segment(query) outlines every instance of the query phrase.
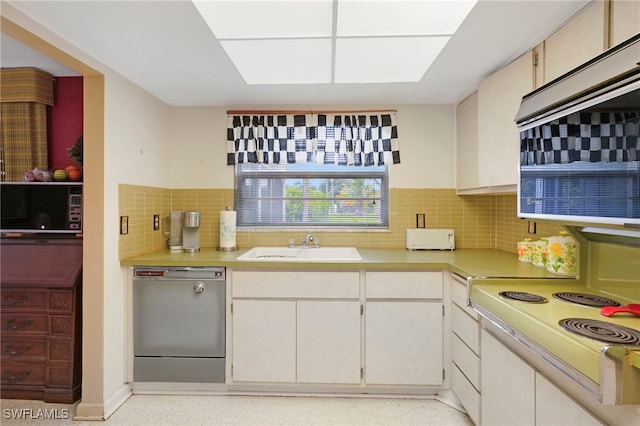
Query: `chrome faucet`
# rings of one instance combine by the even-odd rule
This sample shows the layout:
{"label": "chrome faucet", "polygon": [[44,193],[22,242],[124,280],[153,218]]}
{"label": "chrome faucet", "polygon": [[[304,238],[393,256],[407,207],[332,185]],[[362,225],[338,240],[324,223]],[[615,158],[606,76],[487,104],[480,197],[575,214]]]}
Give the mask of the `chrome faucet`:
{"label": "chrome faucet", "polygon": [[[294,248],[298,247],[303,248],[319,248],[320,244],[319,239],[318,239],[314,237],[312,232],[310,230],[307,235],[305,237],[301,245],[299,246],[295,246],[295,242],[293,238],[292,237],[289,241],[288,247],[290,248]],[[313,245],[310,244],[313,243]]]}

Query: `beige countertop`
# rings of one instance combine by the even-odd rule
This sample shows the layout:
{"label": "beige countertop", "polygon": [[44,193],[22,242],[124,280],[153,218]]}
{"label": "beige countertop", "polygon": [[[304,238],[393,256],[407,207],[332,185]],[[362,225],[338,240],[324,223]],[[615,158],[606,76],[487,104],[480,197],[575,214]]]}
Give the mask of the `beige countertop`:
{"label": "beige countertop", "polygon": [[385,249],[357,248],[363,260],[352,262],[303,262],[239,261],[235,258],[249,249],[221,253],[214,248],[202,248],[199,253],[172,252],[167,249],[122,259],[121,264],[127,266],[221,266],[246,269],[256,268],[265,269],[299,269],[306,268],[333,270],[340,269],[447,269],[464,276],[487,277],[542,278],[560,277],[544,270],[518,261],[517,255],[498,250],[488,249],[458,249],[454,251],[410,251],[406,249]]}

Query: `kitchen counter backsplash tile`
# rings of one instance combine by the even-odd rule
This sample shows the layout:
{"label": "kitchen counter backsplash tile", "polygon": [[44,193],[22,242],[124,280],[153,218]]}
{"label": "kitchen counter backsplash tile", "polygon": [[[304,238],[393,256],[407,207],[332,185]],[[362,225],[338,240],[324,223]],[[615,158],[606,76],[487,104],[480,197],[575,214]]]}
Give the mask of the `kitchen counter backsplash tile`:
{"label": "kitchen counter backsplash tile", "polygon": [[[516,194],[457,196],[454,189],[391,189],[390,190],[390,229],[386,232],[316,232],[323,246],[351,246],[375,248],[405,248],[406,229],[415,227],[416,213],[426,213],[426,228],[453,228],[456,233],[456,248],[495,248],[517,254],[517,242],[533,235],[527,234],[527,221],[516,218]],[[165,236],[162,229],[154,231],[151,225],[153,214],[160,214],[161,220],[172,210],[201,211],[201,247],[216,247],[219,243],[219,212],[233,203],[233,189],[168,189],[120,184],[119,189],[119,215],[129,215],[129,234],[119,236],[119,259],[161,249],[165,246]],[[243,248],[258,246],[286,246],[291,238],[300,242],[307,233],[305,229],[298,232],[264,231],[256,232],[246,231],[237,233],[237,244]],[[550,235],[558,230],[557,224],[538,223],[538,234],[533,236]]]}

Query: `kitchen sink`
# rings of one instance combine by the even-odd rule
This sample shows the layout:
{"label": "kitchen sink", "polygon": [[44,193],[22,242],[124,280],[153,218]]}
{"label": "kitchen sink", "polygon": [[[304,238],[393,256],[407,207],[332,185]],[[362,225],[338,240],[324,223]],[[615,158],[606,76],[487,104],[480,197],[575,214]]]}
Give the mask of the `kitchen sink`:
{"label": "kitchen sink", "polygon": [[273,262],[346,262],[359,261],[362,259],[358,251],[355,247],[319,247],[307,248],[267,247],[256,247],[235,258],[240,261]]}

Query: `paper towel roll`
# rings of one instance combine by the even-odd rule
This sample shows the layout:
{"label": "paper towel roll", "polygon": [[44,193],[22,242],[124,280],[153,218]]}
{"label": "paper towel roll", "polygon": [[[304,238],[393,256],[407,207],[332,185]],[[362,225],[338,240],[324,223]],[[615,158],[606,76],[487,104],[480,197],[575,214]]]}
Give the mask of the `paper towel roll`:
{"label": "paper towel roll", "polygon": [[236,246],[236,211],[220,211],[220,248],[225,249],[234,249]]}

